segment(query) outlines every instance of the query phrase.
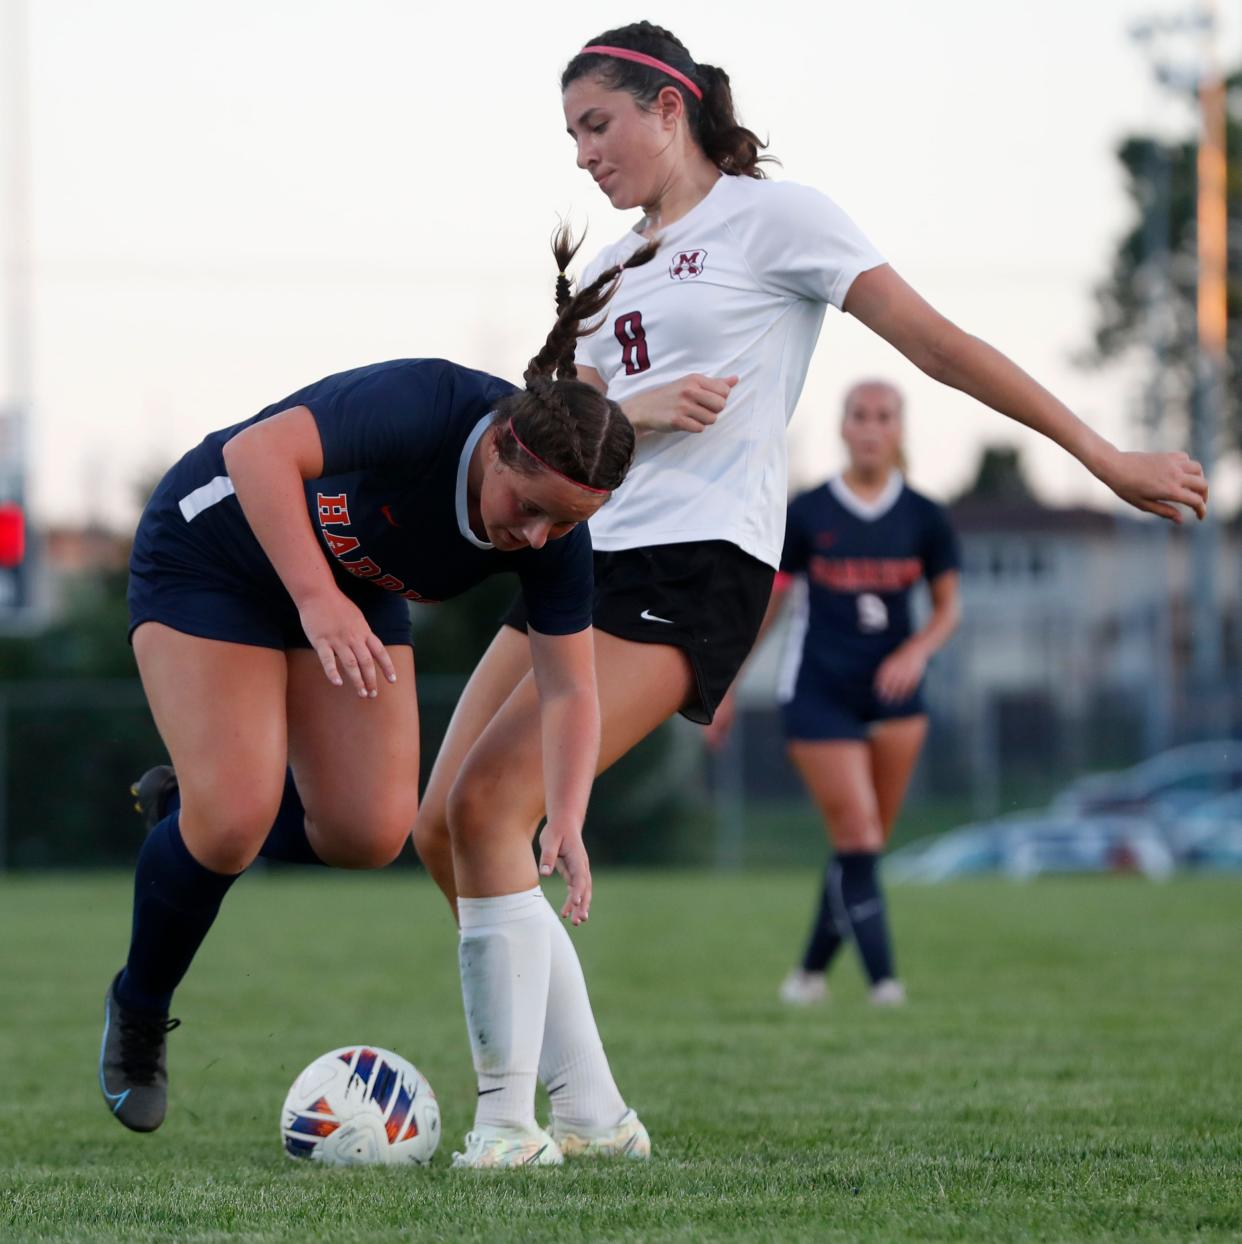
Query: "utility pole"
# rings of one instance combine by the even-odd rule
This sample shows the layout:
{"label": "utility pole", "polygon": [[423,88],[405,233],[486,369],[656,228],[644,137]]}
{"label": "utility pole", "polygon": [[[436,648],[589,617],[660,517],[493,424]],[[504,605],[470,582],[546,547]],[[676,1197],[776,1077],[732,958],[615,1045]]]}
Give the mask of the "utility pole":
{"label": "utility pole", "polygon": [[28,30],[26,0],[4,0],[4,28],[0,43],[0,77],[8,86],[3,105],[9,137],[3,153],[4,171],[3,216],[5,224],[4,293],[6,327],[5,372],[9,400],[0,400],[0,621],[22,619],[32,604],[31,564],[23,555],[27,497],[28,419],[31,406],[31,283],[29,185]]}
{"label": "utility pole", "polygon": [[[1227,224],[1226,179],[1226,93],[1216,49],[1217,19],[1215,0],[1204,0],[1192,11],[1146,19],[1131,28],[1131,37],[1148,50],[1157,80],[1180,97],[1194,99],[1198,121],[1196,222],[1197,266],[1197,344],[1190,414],[1190,452],[1199,460],[1210,482],[1214,470],[1225,393]],[[1229,688],[1224,678],[1218,589],[1219,527],[1214,508],[1206,519],[1195,523],[1191,535],[1191,572],[1189,601],[1191,656],[1187,682],[1192,732],[1201,737],[1227,732],[1230,717]],[[1161,358],[1167,340],[1161,327],[1167,320],[1154,300],[1169,289],[1162,273],[1155,270],[1148,288],[1148,315],[1153,334],[1154,368],[1150,404],[1153,408],[1162,403]],[[1191,65],[1176,66],[1155,51],[1158,40],[1197,35],[1199,47]]]}
{"label": "utility pole", "polygon": [[[1200,134],[1197,158],[1197,244],[1198,266],[1197,309],[1198,348],[1192,428],[1192,451],[1211,479],[1222,420],[1227,334],[1227,290],[1226,110],[1225,87],[1216,51],[1216,5],[1209,1],[1202,12],[1203,59],[1198,84]],[[1213,511],[1193,532],[1192,657],[1193,693],[1204,715],[1203,729],[1212,734],[1228,727],[1228,707],[1222,698],[1221,623],[1216,590],[1219,532]]]}

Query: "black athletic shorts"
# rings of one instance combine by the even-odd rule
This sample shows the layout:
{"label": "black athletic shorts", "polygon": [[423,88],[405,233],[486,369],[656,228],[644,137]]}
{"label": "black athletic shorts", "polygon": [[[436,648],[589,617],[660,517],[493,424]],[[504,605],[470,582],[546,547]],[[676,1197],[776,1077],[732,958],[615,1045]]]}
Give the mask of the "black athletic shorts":
{"label": "black athletic shorts", "polygon": [[[671,645],[685,650],[694,672],[698,695],[681,709],[682,715],[697,723],[708,724],[755,642],[770,597],[775,571],[726,540],[669,544],[594,554],[595,590],[593,625],[600,630],[630,641]],[[502,619],[503,623],[525,633],[528,623],[520,596]]]}

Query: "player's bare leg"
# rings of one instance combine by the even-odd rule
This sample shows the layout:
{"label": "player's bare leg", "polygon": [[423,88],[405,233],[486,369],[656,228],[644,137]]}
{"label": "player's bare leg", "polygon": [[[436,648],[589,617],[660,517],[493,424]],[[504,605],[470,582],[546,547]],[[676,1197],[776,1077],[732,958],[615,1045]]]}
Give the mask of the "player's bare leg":
{"label": "player's bare leg", "polygon": [[787,750],[823,820],[835,854],[827,872],[815,923],[801,967],[791,974],[782,985],[782,997],[789,1001],[808,1001],[824,995],[823,972],[839,945],[848,938],[853,940],[872,985],[872,1000],[878,1004],[897,1002],[901,986],[893,979],[892,952],[876,867],[885,839],[881,811],[873,776],[870,743],[856,740],[792,741]]}
{"label": "player's bare leg", "polygon": [[147,701],[178,776],[181,795],[180,828],[186,847],[201,864],[219,873],[240,873],[253,861],[279,801],[287,744],[285,721],[286,655],[276,650],[189,636],[152,621],[135,630],[133,647]]}
{"label": "player's bare leg", "polygon": [[868,743],[852,740],[810,741],[795,740],[788,743],[788,754],[824,822],[830,843],[839,851],[880,850],[883,845],[883,832],[876,792],[872,780]]}
{"label": "player's bare leg", "polygon": [[280,800],[285,764],[285,662],[283,652],[184,635],[158,623],[145,623],[134,634],[134,650],[151,711],[181,779],[182,807],[153,827],[140,853],[135,880],[134,928],[126,967],[108,988],[99,1073],[101,1089],[114,1116],[133,1130],[152,1131],[164,1120],[167,1094],[165,1036],[178,1022],[167,1017],[171,997],[211,925],[227,890],[258,853]]}
{"label": "player's bare leg", "polygon": [[879,722],[873,726],[868,742],[871,761],[873,783],[882,827],[884,845],[888,843],[928,732],[928,718],[925,714]]}
{"label": "player's bare leg", "polygon": [[361,699],[348,688],[329,684],[317,655],[307,648],[288,652],[287,720],[289,761],[306,816],[306,834],[316,856],[331,867],[379,868],[396,858],[409,835],[418,809],[419,729],[413,650],[406,645],[394,645],[386,649],[397,673],[396,684],[381,683],[376,699]]}
{"label": "player's bare leg", "polygon": [[[651,1148],[644,1127],[620,1096],[607,1064],[572,941],[540,893],[530,831],[544,810],[539,705],[533,675],[525,677],[471,748],[448,798],[447,814],[452,836],[455,880],[461,895],[463,990],[480,1084],[480,1105],[463,1164],[478,1165],[490,1138],[511,1139],[517,1153],[533,1143],[533,1097],[536,1071],[548,1088],[553,1106],[552,1138],[570,1153],[647,1157]],[[596,658],[602,722],[600,768],[605,768],[680,708],[690,693],[693,679],[684,653],[668,646],[639,644],[596,632]],[[483,925],[475,906],[498,901],[513,908],[494,917],[499,923]]]}
{"label": "player's bare leg", "polygon": [[525,634],[509,626],[502,626],[471,676],[453,712],[448,729],[436,757],[414,826],[413,841],[422,863],[456,912],[456,887],[454,879],[452,847],[446,811],[449,793],[471,748],[531,668],[530,646]]}

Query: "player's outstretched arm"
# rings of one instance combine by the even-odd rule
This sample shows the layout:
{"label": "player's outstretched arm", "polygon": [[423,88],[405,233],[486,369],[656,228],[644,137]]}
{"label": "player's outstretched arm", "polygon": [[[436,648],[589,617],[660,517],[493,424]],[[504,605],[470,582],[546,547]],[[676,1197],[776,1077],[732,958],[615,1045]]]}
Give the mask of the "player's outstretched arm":
{"label": "player's outstretched arm", "polygon": [[569,892],[560,914],[576,925],[588,918],[592,892],[590,866],[581,831],[598,762],[600,737],[598,693],[595,676],[593,632],[589,629],[574,634],[558,636],[543,635],[531,629],[529,633],[533,672],[539,698],[547,820],[540,837],[539,873],[546,877],[555,869],[565,878]]}
{"label": "player's outstretched arm", "polygon": [[1208,489],[1201,465],[1184,453],[1141,453],[1121,451],[1080,420],[1073,412],[1001,352],[957,327],[933,308],[887,264],[861,273],[852,283],[843,308],[891,344],[930,377],[970,395],[995,410],[1047,436],[1069,452],[1122,499],[1137,508],[1180,523],[1183,517],[1176,504],[1187,506],[1201,518],[1205,517]]}
{"label": "player's outstretched arm", "polygon": [[302,625],[332,684],[341,686],[346,677],[361,697],[377,695],[377,665],[388,682],[396,682],[396,672],[382,643],[370,629],[361,611],[339,590],[311,526],[304,491],[304,481],[323,475],[323,452],[313,414],[305,407],[295,407],[250,426],[227,442],[222,453],[241,508],[252,530],[298,609]]}

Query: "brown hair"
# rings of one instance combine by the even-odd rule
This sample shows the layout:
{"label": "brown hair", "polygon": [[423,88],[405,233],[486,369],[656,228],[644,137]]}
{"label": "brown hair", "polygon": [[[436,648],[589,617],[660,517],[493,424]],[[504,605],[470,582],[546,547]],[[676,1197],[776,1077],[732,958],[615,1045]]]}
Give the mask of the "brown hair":
{"label": "brown hair", "polygon": [[524,374],[525,389],[501,400],[492,419],[499,459],[509,467],[533,475],[541,467],[522,447],[523,442],[549,467],[579,484],[611,492],[623,482],[636,447],[634,430],[619,406],[591,385],[578,379],[574,359],[577,338],[595,331],[596,324],[582,325],[603,311],[618,286],[622,270],[646,264],[656,252],[657,243],[648,243],[622,264],[611,267],[575,295],[566,271],[582,243],[574,240],[568,226],[562,225],[554,235],[552,247],[559,271],[556,289],[557,319],[541,350],[531,359]]}
{"label": "brown hair", "polygon": [[684,85],[658,69],[601,53],[578,53],[569,62],[560,78],[562,91],[579,78],[589,75],[597,77],[607,89],[628,91],[642,109],[651,109],[661,89],[671,86],[681,93],[693,134],[707,157],[725,174],[764,178],[760,164],[775,159],[759,153],[767,147],[751,130],[742,126],[736,117],[728,73],[719,67],[696,63],[683,43],[669,31],[643,21],[604,32],[583,46],[605,45],[635,51],[660,59],[693,81],[703,93],[701,102]]}

